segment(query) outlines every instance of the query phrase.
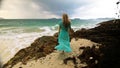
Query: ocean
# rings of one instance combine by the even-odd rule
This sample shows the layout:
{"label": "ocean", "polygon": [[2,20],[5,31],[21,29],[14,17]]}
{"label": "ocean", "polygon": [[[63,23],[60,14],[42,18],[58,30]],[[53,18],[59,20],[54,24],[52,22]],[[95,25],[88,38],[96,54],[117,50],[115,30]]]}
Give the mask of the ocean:
{"label": "ocean", "polygon": [[[0,61],[3,65],[4,64],[17,53],[20,49],[30,46],[31,43],[34,42],[35,39],[42,36],[50,36],[57,32],[58,32],[58,25],[59,27],[58,23],[62,20],[60,19],[56,19],[52,18],[54,19],[0,19]],[[71,25],[74,30],[75,31],[82,28],[93,28],[97,26],[97,24],[103,21],[109,20],[107,19],[71,19]]]}

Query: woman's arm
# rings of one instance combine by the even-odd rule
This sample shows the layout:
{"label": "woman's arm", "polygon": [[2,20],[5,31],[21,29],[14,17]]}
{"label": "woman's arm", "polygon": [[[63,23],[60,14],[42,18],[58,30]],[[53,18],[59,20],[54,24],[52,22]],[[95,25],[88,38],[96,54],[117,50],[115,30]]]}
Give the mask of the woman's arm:
{"label": "woman's arm", "polygon": [[71,22],[69,25],[69,30],[71,31],[72,30],[71,26]]}
{"label": "woman's arm", "polygon": [[60,25],[58,29],[59,29],[58,31],[58,35],[60,33]]}
{"label": "woman's arm", "polygon": [[69,26],[68,33],[69,31],[69,35],[75,34],[74,33],[74,31],[71,27],[71,23]]}

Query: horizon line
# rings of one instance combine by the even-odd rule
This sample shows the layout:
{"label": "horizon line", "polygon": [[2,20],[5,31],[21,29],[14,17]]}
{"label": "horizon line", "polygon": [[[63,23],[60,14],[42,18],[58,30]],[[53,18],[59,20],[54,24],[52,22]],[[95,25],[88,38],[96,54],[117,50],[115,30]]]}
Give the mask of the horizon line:
{"label": "horizon line", "polygon": [[[63,19],[61,18],[1,18],[0,16],[0,20],[5,19]],[[85,18],[88,19],[106,19],[104,18],[112,19],[116,19],[118,18],[110,17],[103,17],[101,18]],[[86,19],[84,18],[79,18],[75,17],[77,18],[68,18],[71,19]]]}

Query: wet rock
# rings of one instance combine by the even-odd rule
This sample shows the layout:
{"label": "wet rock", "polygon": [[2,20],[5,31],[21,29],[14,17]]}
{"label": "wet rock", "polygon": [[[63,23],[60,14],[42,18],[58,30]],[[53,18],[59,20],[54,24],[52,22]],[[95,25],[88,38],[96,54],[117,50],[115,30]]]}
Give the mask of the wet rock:
{"label": "wet rock", "polygon": [[15,56],[6,63],[3,67],[4,68],[8,68],[8,66],[11,67],[18,63],[18,62],[22,62],[23,64],[27,64],[27,61],[35,59],[38,59],[45,56],[50,53],[53,52],[54,48],[57,44],[57,38],[56,38],[52,36],[45,36],[41,37],[35,40],[31,45],[31,46],[28,47],[20,50],[21,51],[17,52]]}
{"label": "wet rock", "polygon": [[87,63],[87,64],[86,68],[98,68],[98,63],[99,65],[98,61],[102,60],[103,55],[101,55],[100,49],[99,49],[94,46],[93,45],[90,49],[90,47],[86,47],[81,55],[78,56],[78,57],[81,61],[81,63]]}
{"label": "wet rock", "polygon": [[[75,68],[80,68],[77,65],[79,62],[76,61],[76,58],[80,60],[82,64],[83,63],[85,63],[88,65],[83,67],[84,68],[120,68],[120,37],[120,20],[118,19],[116,20],[112,20],[103,22],[97,25],[100,25],[94,28],[89,29],[85,29],[85,28],[72,33],[71,38],[75,37],[76,39],[79,38],[85,38],[100,44],[102,45],[94,45],[91,47],[80,47],[82,48],[79,48],[83,50],[82,54],[79,55],[74,57],[69,57],[63,60],[66,65],[68,61],[73,61]],[[44,36],[35,40],[29,47],[22,49],[17,53],[16,54],[12,59],[5,64],[3,68],[9,67],[10,68],[19,62],[22,62],[23,64],[27,64],[27,61],[34,59],[38,59],[45,56],[50,53],[53,52],[54,48],[57,44],[57,39],[58,35],[57,33],[53,36]]]}
{"label": "wet rock", "polygon": [[[84,38],[88,39],[97,43],[99,43],[98,45],[94,45],[91,47],[87,46],[89,47],[82,47],[78,48],[81,50],[81,49],[83,50],[82,54],[81,54],[78,56],[76,57],[82,62],[79,62],[83,64],[85,63],[88,65],[81,68],[120,68],[120,58],[119,60],[120,54],[120,19],[115,19],[117,20],[112,20],[103,22],[97,25],[100,25],[94,28],[88,29],[84,29],[84,28],[79,30],[74,33],[74,37],[77,38]],[[67,63],[67,62],[72,60],[76,62],[77,61],[72,58],[69,58],[69,57],[65,59],[64,62],[66,65]],[[77,63],[75,63],[75,68],[78,67],[76,68],[80,68],[77,65]]]}
{"label": "wet rock", "polygon": [[[112,20],[103,22],[97,25],[100,25],[96,27],[91,29],[83,29],[79,30],[74,33],[75,35],[75,37],[82,38],[84,38],[94,41],[94,42],[102,44],[103,45],[98,45],[99,48],[95,48],[95,46],[91,48],[90,47],[82,48],[83,49],[84,49],[83,53],[79,56],[77,57],[80,58],[81,61],[87,63],[88,66],[84,67],[87,68],[120,68],[120,58],[119,60],[120,54],[120,19],[115,19],[117,20]],[[94,59],[89,59],[91,57]]]}
{"label": "wet rock", "polygon": [[67,64],[68,61],[72,61],[73,62],[75,66],[73,67],[78,68],[77,66],[77,62],[75,57],[69,57],[63,60],[64,64]]}

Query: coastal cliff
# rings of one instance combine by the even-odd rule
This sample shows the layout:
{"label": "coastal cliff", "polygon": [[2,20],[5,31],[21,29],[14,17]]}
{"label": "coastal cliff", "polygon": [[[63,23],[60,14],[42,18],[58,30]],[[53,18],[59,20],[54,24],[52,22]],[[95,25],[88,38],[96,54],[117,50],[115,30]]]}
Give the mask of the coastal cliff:
{"label": "coastal cliff", "polygon": [[[119,60],[120,54],[120,19],[116,19],[118,20],[112,20],[103,22],[98,24],[98,26],[94,28],[90,29],[82,29],[75,32],[75,36],[79,38],[85,38],[100,44],[103,44],[98,46],[100,48],[95,48],[95,45],[92,50],[92,48],[86,49],[88,48],[84,48],[84,50],[83,55],[82,53],[79,57],[82,61],[82,59],[87,60],[82,62],[85,62],[89,65],[85,67],[88,68],[120,68],[120,58]],[[92,52],[88,54],[87,51],[92,51]],[[92,55],[93,58],[88,60],[88,57],[89,59]]]}
{"label": "coastal cliff", "polygon": [[[91,46],[84,47],[86,46],[79,47],[80,50],[82,50],[84,51],[80,54],[72,57],[68,57],[64,59],[63,60],[64,64],[67,64],[69,60],[70,61],[72,60],[75,66],[73,67],[78,68],[119,68],[120,61],[119,57],[120,57],[120,39],[120,20],[118,19],[116,20],[112,20],[103,22],[98,24],[98,26],[94,28],[88,29],[83,28],[83,29],[78,30],[72,34],[72,38],[75,38],[75,40],[82,38],[90,40],[99,44]],[[44,36],[37,39],[28,47],[20,50],[17,54],[2,67],[5,68],[10,68],[17,64],[17,63],[22,62],[22,64],[26,65],[28,61],[32,60],[36,60],[42,57],[44,57],[53,52],[54,51],[54,47],[58,44],[57,41],[57,34],[53,35],[55,36]],[[78,64],[86,63],[87,65],[83,67],[80,67],[76,64],[80,63]],[[79,59],[80,60],[79,62],[75,59]]]}

